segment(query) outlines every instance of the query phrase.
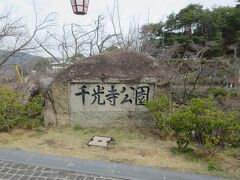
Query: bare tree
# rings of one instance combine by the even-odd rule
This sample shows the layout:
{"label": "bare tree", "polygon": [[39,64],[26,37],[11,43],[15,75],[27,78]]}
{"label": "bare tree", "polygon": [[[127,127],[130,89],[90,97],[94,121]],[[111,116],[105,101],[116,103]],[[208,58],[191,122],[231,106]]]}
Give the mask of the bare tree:
{"label": "bare tree", "polygon": [[[72,59],[76,57],[83,57],[83,55],[88,55],[90,56],[104,52],[108,47],[113,46],[117,44],[115,39],[116,35],[114,34],[110,34],[105,31],[105,25],[103,16],[98,16],[97,20],[91,26],[87,26],[71,23],[73,24],[68,24],[63,26],[62,30],[61,35],[57,35],[49,32],[47,40],[48,39],[45,43],[41,43],[37,40],[36,40],[43,50],[51,56],[54,60],[60,64],[62,63],[66,63]],[[58,51],[54,50],[57,48]],[[50,48],[54,47],[54,49]]]}
{"label": "bare tree", "polygon": [[[183,88],[182,101],[184,104],[187,103],[187,102],[193,95],[195,91],[198,84],[200,78],[202,74],[202,68],[200,63],[200,66],[198,70],[199,71],[194,72],[194,74],[193,75],[189,75],[189,72],[185,72],[183,78]],[[192,85],[189,84],[193,83],[192,84]],[[191,82],[192,81],[194,82]]]}
{"label": "bare tree", "polygon": [[95,23],[95,34],[93,40],[93,46],[94,44],[97,50],[97,53],[101,53],[105,51],[108,47],[117,45],[117,41],[116,43],[115,39],[117,35],[115,33],[111,34],[105,32],[105,28],[104,17],[100,15]]}
{"label": "bare tree", "polygon": [[61,31],[59,36],[54,33],[48,32],[47,37],[48,40],[43,43],[41,43],[37,38],[36,40],[39,46],[48,54],[53,58],[53,60],[60,64],[66,64],[68,60],[69,61],[71,57],[77,55],[82,54],[89,49],[89,44],[91,40],[91,34],[95,32],[93,31],[88,31],[89,28],[76,24],[71,24],[67,25],[63,25],[62,29],[62,33]]}
{"label": "bare tree", "polygon": [[119,4],[118,0],[114,0],[113,7],[111,8],[108,7],[107,10],[108,8],[108,13],[113,29],[115,36],[116,34],[116,39],[118,43],[118,46],[121,48],[126,48],[126,45],[124,40],[123,35],[122,27],[120,17]]}
{"label": "bare tree", "polygon": [[43,43],[41,43],[37,38],[36,40],[41,48],[48,54],[53,58],[53,60],[60,64],[65,64],[69,61],[71,61],[71,57],[76,56],[78,56],[86,53],[87,52],[91,51],[90,43],[91,45],[95,30],[89,30],[90,28],[89,27],[76,24],[69,24],[67,25],[63,25],[61,35],[57,35],[53,33],[48,32],[47,38],[48,40]]}
{"label": "bare tree", "polygon": [[[16,53],[30,51],[39,48],[39,44],[35,44],[35,39],[39,33],[53,25],[54,23],[55,18],[54,13],[48,14],[43,20],[39,21],[38,18],[36,10],[34,1],[33,1],[35,16],[35,26],[31,34],[26,30],[26,26],[23,22],[21,17],[16,19],[13,16],[14,12],[12,9],[3,11],[0,16],[0,45],[2,49],[6,50],[6,52],[0,56],[0,67],[4,65],[9,59],[11,57],[15,55]],[[46,40],[45,39],[41,39],[38,43],[42,43]]]}
{"label": "bare tree", "polygon": [[122,24],[121,22],[119,0],[114,0],[113,7],[111,8],[108,7],[108,15],[110,19],[112,26],[113,30],[113,34],[115,34],[115,37],[117,42],[117,46],[122,49],[131,49],[135,50],[140,51],[140,26],[138,21],[132,20],[132,22],[130,22],[128,31],[125,33],[124,34]]}

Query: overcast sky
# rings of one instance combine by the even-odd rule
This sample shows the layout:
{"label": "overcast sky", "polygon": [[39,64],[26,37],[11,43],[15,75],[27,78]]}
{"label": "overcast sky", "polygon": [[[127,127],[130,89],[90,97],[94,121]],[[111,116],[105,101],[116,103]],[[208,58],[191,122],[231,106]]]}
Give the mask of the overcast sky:
{"label": "overcast sky", "polygon": [[[135,17],[135,20],[140,22],[140,24],[147,23],[148,21],[148,11],[149,13],[149,18],[150,22],[158,22],[163,19],[172,12],[178,12],[182,8],[191,3],[197,3],[201,4],[205,7],[210,8],[214,6],[236,6],[234,0],[146,0],[148,1],[140,0],[119,0],[121,16],[121,20],[125,27],[126,28],[131,20]],[[88,24],[92,23],[96,19],[98,15],[105,15],[107,18],[107,7],[111,8],[114,0],[90,0],[89,13],[85,16],[78,16],[73,14],[70,4],[70,0],[35,0],[37,11],[40,17],[44,17],[45,15],[51,12],[57,12],[57,22],[59,26],[64,24],[68,24],[74,22],[80,24]],[[32,0],[0,0],[0,9],[9,8],[14,7],[12,8],[16,9],[15,14],[17,16],[24,16],[30,27],[34,21]]]}
{"label": "overcast sky", "polygon": [[[140,0],[119,0],[120,11],[121,21],[123,28],[124,32],[127,32],[130,23],[134,21],[140,25],[148,23],[148,19],[150,23],[156,23],[162,20],[165,20],[168,15],[173,12],[177,13],[181,9],[192,3],[197,3],[202,5],[206,8],[211,8],[215,6],[236,6],[235,0],[146,0],[148,1]],[[96,20],[99,15],[105,16],[106,29],[110,34],[112,30],[112,27],[108,17],[108,13],[107,9],[113,7],[114,0],[90,0],[89,11],[87,15],[83,16],[78,16],[73,14],[72,9],[70,4],[70,0],[34,0],[35,1],[38,17],[38,19],[44,18],[48,14],[52,12],[57,13],[56,26],[50,30],[51,32],[59,35],[63,32],[61,27],[65,24],[69,24],[74,23],[82,25],[90,25]],[[32,31],[35,24],[34,10],[33,5],[33,0],[4,0],[0,0],[0,11],[11,8],[15,9],[14,15],[17,17],[24,17],[25,20],[28,27],[27,27],[30,32]],[[38,53],[45,56],[42,52]]]}

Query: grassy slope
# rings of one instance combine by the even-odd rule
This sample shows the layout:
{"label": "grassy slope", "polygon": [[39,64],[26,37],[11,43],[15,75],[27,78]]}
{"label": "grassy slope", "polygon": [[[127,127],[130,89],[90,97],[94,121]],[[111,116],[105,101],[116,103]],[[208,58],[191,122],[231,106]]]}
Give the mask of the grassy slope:
{"label": "grassy slope", "polygon": [[[214,157],[207,159],[202,159],[197,153],[190,151],[186,153],[180,153],[173,147],[176,147],[174,141],[168,140],[163,141],[158,138],[158,134],[154,134],[147,131],[139,130],[132,130],[112,129],[108,130],[104,129],[100,130],[94,129],[82,129],[75,131],[71,128],[60,128],[62,129],[40,130],[36,131],[16,130],[10,133],[0,133],[0,148],[10,148],[52,154],[64,155],[84,158],[89,159],[101,160],[153,167],[164,167],[180,171],[198,173],[228,177],[236,178],[240,178],[240,161],[236,157],[240,157],[239,149],[230,149],[221,153]],[[114,137],[115,141],[109,148],[89,147],[85,144],[95,135],[108,136]]]}

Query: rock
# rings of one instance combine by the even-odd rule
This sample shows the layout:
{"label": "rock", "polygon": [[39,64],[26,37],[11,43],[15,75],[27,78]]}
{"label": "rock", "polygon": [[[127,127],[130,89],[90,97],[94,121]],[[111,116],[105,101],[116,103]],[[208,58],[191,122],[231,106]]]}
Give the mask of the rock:
{"label": "rock", "polygon": [[86,58],[72,65],[58,74],[45,94],[45,99],[44,124],[47,126],[52,126],[73,125],[78,124],[82,127],[126,127],[130,128],[137,127],[153,127],[155,123],[145,106],[146,101],[162,94],[169,94],[169,81],[172,74],[164,63],[158,63],[154,58],[132,51],[127,51],[117,50]]}

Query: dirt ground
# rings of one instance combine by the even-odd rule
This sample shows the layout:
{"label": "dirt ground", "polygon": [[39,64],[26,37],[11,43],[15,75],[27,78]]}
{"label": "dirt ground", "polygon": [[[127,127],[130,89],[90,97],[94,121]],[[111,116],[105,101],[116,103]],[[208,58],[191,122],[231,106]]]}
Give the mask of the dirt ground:
{"label": "dirt ground", "polygon": [[[0,148],[8,148],[28,151],[70,156],[88,159],[100,160],[137,165],[160,168],[161,167],[172,169],[179,171],[212,175],[235,178],[240,178],[240,149],[231,148],[208,159],[199,157],[197,153],[192,152],[186,153],[180,153],[176,148],[175,142],[170,140],[160,140],[159,135],[145,130],[108,129],[87,129],[67,127],[63,128],[53,129],[23,130],[21,129],[15,130],[9,133],[0,133]],[[88,141],[95,135],[113,137],[115,141],[111,143],[108,148],[92,147],[87,146]]]}

